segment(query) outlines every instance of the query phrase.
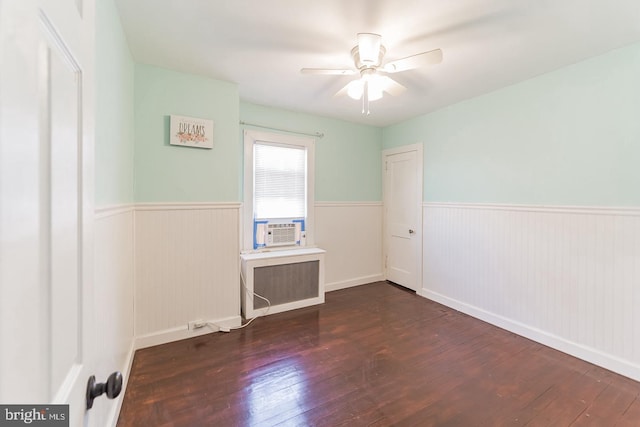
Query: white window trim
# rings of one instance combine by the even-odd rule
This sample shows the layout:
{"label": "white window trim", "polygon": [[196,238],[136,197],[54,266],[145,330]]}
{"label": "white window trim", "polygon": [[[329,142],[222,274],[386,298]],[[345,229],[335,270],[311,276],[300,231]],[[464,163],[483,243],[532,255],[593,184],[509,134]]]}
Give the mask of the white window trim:
{"label": "white window trim", "polygon": [[243,192],[244,196],[243,217],[243,225],[242,229],[243,241],[243,251],[253,251],[253,146],[256,141],[269,143],[299,146],[304,146],[307,150],[307,216],[305,221],[306,237],[306,246],[309,247],[315,244],[314,233],[314,213],[315,199],[314,195],[315,181],[315,139],[313,138],[283,134],[250,130],[244,130],[244,177]]}

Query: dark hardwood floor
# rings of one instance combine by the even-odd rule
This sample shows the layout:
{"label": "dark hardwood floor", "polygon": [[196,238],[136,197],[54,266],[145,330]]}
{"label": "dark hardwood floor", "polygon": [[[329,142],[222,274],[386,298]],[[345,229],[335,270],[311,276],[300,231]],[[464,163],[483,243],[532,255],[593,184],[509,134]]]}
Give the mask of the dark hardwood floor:
{"label": "dark hardwood floor", "polygon": [[137,351],[117,426],[342,426],[503,426],[640,426],[640,383],[556,351],[433,302],[390,284],[379,283],[328,293],[324,305],[259,318],[246,329],[212,334]]}

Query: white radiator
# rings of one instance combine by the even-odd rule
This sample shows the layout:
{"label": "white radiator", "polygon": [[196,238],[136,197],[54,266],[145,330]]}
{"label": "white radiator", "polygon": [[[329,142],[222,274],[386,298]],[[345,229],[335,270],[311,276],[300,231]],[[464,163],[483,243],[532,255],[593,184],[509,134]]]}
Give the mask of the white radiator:
{"label": "white radiator", "polygon": [[[323,303],[325,298],[324,283],[324,250],[316,248],[284,250],[269,252],[245,254],[241,255],[241,305],[242,313],[245,318],[250,318],[267,314],[272,314],[303,307]],[[266,302],[254,294],[258,294],[270,300],[270,308]]]}

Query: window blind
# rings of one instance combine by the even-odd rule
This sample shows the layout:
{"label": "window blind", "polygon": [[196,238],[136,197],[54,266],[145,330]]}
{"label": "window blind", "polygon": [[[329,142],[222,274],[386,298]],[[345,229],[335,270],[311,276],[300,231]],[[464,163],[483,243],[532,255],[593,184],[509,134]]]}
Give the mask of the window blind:
{"label": "window blind", "polygon": [[275,145],[266,143],[256,142],[254,146],[254,219],[289,218],[304,218],[306,214],[306,149],[302,147]]}

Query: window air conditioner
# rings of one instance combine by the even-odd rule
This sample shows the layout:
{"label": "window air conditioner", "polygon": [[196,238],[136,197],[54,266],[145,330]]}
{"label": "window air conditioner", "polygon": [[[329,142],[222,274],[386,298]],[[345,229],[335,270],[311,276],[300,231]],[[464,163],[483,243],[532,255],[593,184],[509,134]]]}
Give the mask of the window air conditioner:
{"label": "window air conditioner", "polygon": [[294,245],[297,243],[296,234],[296,223],[271,223],[267,225],[265,244],[266,247],[277,246],[285,246]]}

